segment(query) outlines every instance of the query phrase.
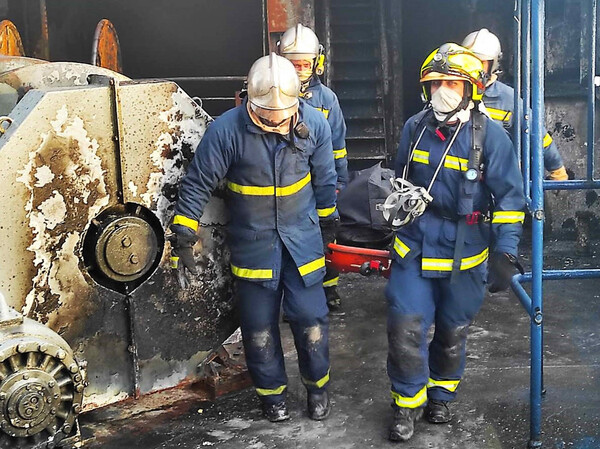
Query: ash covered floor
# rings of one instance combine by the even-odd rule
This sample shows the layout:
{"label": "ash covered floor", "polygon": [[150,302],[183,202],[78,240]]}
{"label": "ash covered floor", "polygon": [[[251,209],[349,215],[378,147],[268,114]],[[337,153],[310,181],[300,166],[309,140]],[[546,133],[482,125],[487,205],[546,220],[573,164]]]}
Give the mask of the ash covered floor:
{"label": "ash covered floor", "polygon": [[[467,367],[457,400],[452,408],[454,419],[450,424],[433,425],[421,420],[411,442],[395,444],[387,441],[387,429],[392,413],[385,366],[387,353],[384,279],[347,275],[342,277],[340,289],[345,298],[346,316],[331,318],[330,343],[332,367],[331,392],[334,406],[330,418],[322,422],[309,421],[305,412],[305,391],[298,376],[297,360],[288,326],[282,322],[289,380],[288,403],[292,419],[283,423],[272,424],[261,418],[259,403],[251,389],[228,395],[212,403],[203,401],[192,390],[177,390],[156,395],[142,407],[135,405],[118,405],[88,413],[81,418],[82,430],[88,448],[179,448],[260,449],[283,448],[380,448],[391,447],[441,449],[526,448],[529,432],[529,320],[513,293],[489,295],[469,334]],[[547,390],[543,405],[543,441],[546,448],[592,449],[600,447],[600,282],[596,280],[549,281],[545,285],[545,386]],[[546,268],[587,268],[600,266],[600,245],[596,243],[591,255],[574,256],[574,242],[554,242],[546,244]],[[525,265],[530,266],[529,258],[524,256]]]}

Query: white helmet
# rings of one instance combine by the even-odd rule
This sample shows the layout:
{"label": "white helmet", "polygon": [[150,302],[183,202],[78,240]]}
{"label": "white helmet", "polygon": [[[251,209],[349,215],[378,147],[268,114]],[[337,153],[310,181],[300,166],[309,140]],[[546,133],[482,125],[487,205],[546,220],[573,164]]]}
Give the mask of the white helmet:
{"label": "white helmet", "polygon": [[502,55],[500,42],[497,36],[484,27],[481,30],[472,32],[466,36],[462,43],[462,46],[468,49],[477,56],[480,60],[485,61],[487,60],[492,61],[490,74],[496,72],[499,66],[499,60]]}
{"label": "white helmet", "polygon": [[319,56],[321,52],[321,48],[317,37],[313,30],[298,23],[297,25],[289,29],[282,35],[278,45],[280,55],[292,60],[303,60],[301,59],[311,60]]}
{"label": "white helmet", "polygon": [[293,64],[286,59],[273,53],[260,58],[252,65],[248,74],[248,100],[253,111],[259,116],[272,122],[278,123],[294,115],[298,108],[299,101],[300,83]]}

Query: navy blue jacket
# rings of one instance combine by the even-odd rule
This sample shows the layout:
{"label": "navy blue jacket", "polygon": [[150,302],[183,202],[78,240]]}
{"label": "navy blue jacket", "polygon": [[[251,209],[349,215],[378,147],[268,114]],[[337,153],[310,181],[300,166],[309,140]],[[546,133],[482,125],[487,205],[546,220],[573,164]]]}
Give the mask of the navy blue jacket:
{"label": "navy blue jacket", "polygon": [[305,92],[301,94],[302,99],[311,106],[322,112],[330,125],[332,138],[333,151],[335,162],[336,171],[338,175],[338,188],[341,189],[348,183],[348,168],[346,144],[345,140],[347,129],[337,96],[331,89],[321,83],[320,79],[316,75],[312,77],[308,87]]}
{"label": "navy blue jacket", "polygon": [[181,183],[173,221],[176,232],[195,231],[208,199],[220,180],[226,177],[228,195],[226,201],[230,214],[228,229],[228,241],[231,252],[231,268],[235,276],[274,287],[277,283],[280,275],[283,245],[288,249],[307,286],[320,282],[325,272],[325,265],[319,220],[328,220],[337,217],[335,188],[336,178],[329,126],[321,113],[300,103],[299,119],[307,125],[310,134],[306,140],[293,136],[295,149],[284,136],[263,131],[251,121],[245,103],[228,111],[215,120],[208,128]]}
{"label": "navy blue jacket", "polygon": [[[492,250],[516,255],[524,217],[525,201],[522,188],[523,182],[511,142],[503,128],[492,120],[486,117],[486,133],[483,151],[484,169],[483,180],[475,184],[473,212],[490,213],[491,223],[481,220],[476,224],[469,225],[462,254],[461,270],[483,269],[488,256],[490,240],[494,241]],[[472,124],[470,120],[461,128],[430,192],[434,199],[423,215],[410,224],[399,229],[396,233],[392,255],[401,266],[418,255],[422,255],[422,273],[424,277],[447,277],[451,273],[456,238],[459,209],[459,194],[472,145]],[[405,125],[396,159],[396,177],[401,177],[407,161],[411,139],[415,145],[421,130],[426,128],[409,165],[408,178],[413,184],[427,188],[439,163],[450,137],[443,141],[435,134],[436,121],[430,109],[410,118]]]}
{"label": "navy blue jacket", "polygon": [[[491,117],[503,125],[507,129],[512,139],[512,131],[514,124],[514,89],[500,81],[496,81],[486,88],[483,97],[483,102]],[[544,165],[546,170],[551,171],[561,168],[564,164],[556,145],[551,136],[544,130],[543,146],[544,148]]]}

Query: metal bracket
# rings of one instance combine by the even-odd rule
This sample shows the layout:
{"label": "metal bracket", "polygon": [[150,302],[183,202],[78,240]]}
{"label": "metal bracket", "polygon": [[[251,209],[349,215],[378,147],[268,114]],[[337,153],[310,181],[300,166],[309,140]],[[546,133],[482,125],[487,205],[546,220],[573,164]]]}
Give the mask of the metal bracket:
{"label": "metal bracket", "polygon": [[539,220],[541,221],[545,219],[545,214],[543,209],[538,210],[534,211],[533,215],[534,219]]}
{"label": "metal bracket", "polygon": [[536,325],[541,325],[543,321],[543,314],[539,308],[536,308],[533,315],[533,320]]}

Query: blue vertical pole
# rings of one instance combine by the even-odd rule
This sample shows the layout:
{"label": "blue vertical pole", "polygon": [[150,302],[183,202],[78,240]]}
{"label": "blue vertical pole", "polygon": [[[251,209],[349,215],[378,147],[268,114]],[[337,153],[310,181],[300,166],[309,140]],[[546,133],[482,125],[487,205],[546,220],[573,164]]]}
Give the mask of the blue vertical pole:
{"label": "blue vertical pole", "polygon": [[522,173],[525,184],[524,191],[526,198],[531,199],[531,186],[530,188],[531,173],[530,166],[531,162],[530,139],[530,118],[531,103],[530,99],[531,81],[531,49],[530,45],[531,37],[530,29],[531,19],[531,0],[522,0],[522,11],[521,20],[522,28],[521,32],[522,46],[522,88],[523,108],[522,115],[523,119],[522,146]]}
{"label": "blue vertical pole", "polygon": [[543,317],[542,284],[543,256],[543,233],[544,211],[543,180],[544,173],[542,140],[543,136],[544,104],[544,0],[533,0],[531,12],[531,41],[532,77],[534,81],[532,88],[532,130],[531,134],[532,154],[532,184],[531,188],[532,198],[531,206],[533,215],[532,226],[532,306],[533,318],[531,322],[531,385],[530,389],[531,421],[529,448],[541,447],[540,435],[541,431],[542,362],[542,321]]}
{"label": "blue vertical pole", "polygon": [[595,163],[595,154],[594,150],[595,136],[595,91],[596,61],[597,7],[597,0],[590,0],[590,9],[589,13],[590,21],[590,48],[588,86],[588,104],[587,127],[587,179],[590,180],[594,179]]}
{"label": "blue vertical pole", "polygon": [[519,118],[522,117],[522,102],[519,100],[522,98],[521,85],[521,20],[522,16],[521,9],[521,0],[515,0],[513,15],[514,23],[514,53],[513,62],[514,84],[515,95],[514,98],[514,113],[513,120],[514,122],[512,138],[519,163],[522,167],[521,158],[521,143],[522,123]]}

